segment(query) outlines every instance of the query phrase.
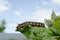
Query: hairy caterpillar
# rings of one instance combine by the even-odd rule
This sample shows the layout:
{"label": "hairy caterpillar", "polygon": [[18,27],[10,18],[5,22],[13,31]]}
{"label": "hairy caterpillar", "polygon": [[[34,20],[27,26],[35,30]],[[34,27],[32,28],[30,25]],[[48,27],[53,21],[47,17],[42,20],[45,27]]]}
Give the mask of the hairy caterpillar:
{"label": "hairy caterpillar", "polygon": [[33,27],[45,27],[44,23],[36,22],[23,22],[25,23],[18,24],[17,29],[17,31],[25,26],[25,24],[31,25]]}

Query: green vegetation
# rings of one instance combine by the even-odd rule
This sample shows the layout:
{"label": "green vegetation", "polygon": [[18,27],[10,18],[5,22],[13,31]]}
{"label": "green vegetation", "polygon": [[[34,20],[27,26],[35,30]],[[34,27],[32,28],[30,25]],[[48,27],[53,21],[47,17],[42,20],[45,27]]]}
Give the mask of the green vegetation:
{"label": "green vegetation", "polygon": [[0,26],[0,32],[3,32],[5,28],[6,27]]}
{"label": "green vegetation", "polygon": [[53,26],[53,27],[58,34],[60,34],[60,17],[58,17],[52,22]]}
{"label": "green vegetation", "polygon": [[5,24],[6,24],[5,20],[2,20],[0,27],[0,32],[3,32],[5,29]]}
{"label": "green vegetation", "polygon": [[25,27],[19,30],[19,31],[25,35],[28,40],[60,40],[60,17],[55,15],[54,10],[51,15],[51,20],[47,19],[45,19],[45,23],[48,27],[49,28],[41,27],[33,27],[29,25],[25,25]]}
{"label": "green vegetation", "polygon": [[52,11],[51,18],[51,20],[53,20],[57,17],[54,11]]}

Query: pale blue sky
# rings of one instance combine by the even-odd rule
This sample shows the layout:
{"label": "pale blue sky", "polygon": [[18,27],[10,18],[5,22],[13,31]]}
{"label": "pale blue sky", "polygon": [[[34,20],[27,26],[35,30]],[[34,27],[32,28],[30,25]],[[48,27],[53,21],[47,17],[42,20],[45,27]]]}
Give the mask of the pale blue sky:
{"label": "pale blue sky", "polygon": [[0,0],[0,20],[3,19],[7,20],[6,21],[6,28],[5,32],[10,33],[15,33],[15,29],[17,25],[17,23],[19,23],[27,21],[34,21],[43,22],[45,18],[49,19],[50,17],[50,15],[53,9],[57,15],[60,15],[59,12],[60,14],[60,0]]}

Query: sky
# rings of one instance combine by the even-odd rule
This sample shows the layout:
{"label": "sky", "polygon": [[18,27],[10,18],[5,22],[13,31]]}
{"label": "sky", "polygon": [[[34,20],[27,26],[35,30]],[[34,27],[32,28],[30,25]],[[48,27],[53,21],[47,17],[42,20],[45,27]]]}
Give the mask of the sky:
{"label": "sky", "polygon": [[60,0],[0,0],[0,20],[5,19],[6,21],[6,27],[5,32],[10,33],[19,33],[15,31],[17,24],[27,21],[33,21],[40,22],[44,22],[44,19],[50,19],[50,15],[51,15],[53,9],[55,11],[56,15],[60,15],[59,12],[60,14]]}

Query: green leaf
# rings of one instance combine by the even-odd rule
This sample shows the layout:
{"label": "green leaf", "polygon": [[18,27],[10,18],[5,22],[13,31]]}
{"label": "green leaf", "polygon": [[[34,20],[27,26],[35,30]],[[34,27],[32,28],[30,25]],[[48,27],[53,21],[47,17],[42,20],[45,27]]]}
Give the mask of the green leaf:
{"label": "green leaf", "polygon": [[[48,40],[49,38],[52,39],[52,38],[49,37],[51,37],[54,36],[53,32],[50,30],[44,27],[34,27],[32,31],[33,33],[34,31],[33,36],[34,34],[35,39],[41,40],[45,40],[44,39],[46,36],[46,40],[48,35],[48,38],[49,36]],[[32,35],[31,38],[32,37],[33,37]],[[32,39],[33,39],[34,38],[32,38]]]}
{"label": "green leaf", "polygon": [[27,23],[24,28],[20,29],[19,31],[24,34],[27,38],[30,36],[31,32],[31,28]]}
{"label": "green leaf", "polygon": [[57,17],[53,22],[53,27],[54,27],[56,32],[59,34],[60,34],[60,17]]}
{"label": "green leaf", "polygon": [[45,36],[47,37],[43,37],[43,40],[58,40],[53,36]]}
{"label": "green leaf", "polygon": [[51,18],[53,21],[56,17],[56,15],[54,11],[52,11]]}
{"label": "green leaf", "polygon": [[52,26],[52,21],[50,20],[45,19],[44,21],[47,26],[50,27]]}

